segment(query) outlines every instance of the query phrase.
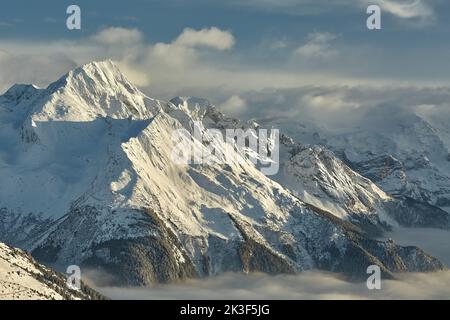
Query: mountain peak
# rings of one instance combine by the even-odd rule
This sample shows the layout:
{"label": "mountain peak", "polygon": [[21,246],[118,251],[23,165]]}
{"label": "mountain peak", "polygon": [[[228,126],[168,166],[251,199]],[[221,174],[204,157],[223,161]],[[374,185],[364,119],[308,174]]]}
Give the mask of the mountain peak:
{"label": "mountain peak", "polygon": [[100,117],[126,118],[131,117],[140,119],[149,117],[149,112],[148,104],[155,104],[149,98],[138,89],[124,76],[115,63],[110,60],[96,61],[85,64],[70,71],[58,80],[47,87],[45,96],[40,103],[34,110],[34,119],[39,121],[48,119],[59,120],[82,121],[91,120]]}
{"label": "mountain peak", "polygon": [[106,78],[117,77],[122,79],[126,78],[124,76],[115,63],[112,60],[108,59],[107,60],[97,61],[93,61],[80,66],[69,72],[68,75],[75,76],[79,74],[83,74],[85,75],[98,77],[100,80],[104,79],[103,76],[106,76]]}
{"label": "mountain peak", "polygon": [[23,100],[25,99],[29,99],[34,96],[37,92],[41,90],[40,88],[32,84],[15,84],[7,90],[2,97],[8,100],[9,101],[18,103]]}
{"label": "mountain peak", "polygon": [[82,69],[117,69],[118,71],[118,68],[114,62],[110,59],[106,59],[104,60],[96,61],[92,61],[85,64],[77,68]]}
{"label": "mountain peak", "polygon": [[53,92],[63,87],[73,87],[74,90],[90,91],[94,90],[95,91],[99,89],[99,87],[106,88],[113,90],[117,90],[117,87],[125,88],[129,92],[134,94],[138,92],[138,89],[128,81],[113,61],[108,59],[103,61],[94,61],[80,66],[70,71],[57,81],[49,85],[48,90]]}

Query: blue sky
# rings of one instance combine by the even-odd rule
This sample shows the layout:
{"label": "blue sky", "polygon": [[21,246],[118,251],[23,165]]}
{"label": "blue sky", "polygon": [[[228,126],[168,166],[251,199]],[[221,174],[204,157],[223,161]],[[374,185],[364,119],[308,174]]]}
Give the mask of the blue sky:
{"label": "blue sky", "polygon": [[[0,14],[0,92],[15,82],[35,82],[42,87],[75,65],[97,59],[111,58],[117,61],[127,76],[147,92],[165,97],[174,94],[192,92],[196,94],[208,95],[219,88],[229,93],[235,90],[259,90],[266,87],[292,87],[306,85],[390,85],[394,83],[400,85],[444,85],[448,84],[450,44],[450,4],[443,0],[232,0],[225,1],[209,0],[191,0],[67,1],[55,0],[33,1],[17,0],[3,5]],[[374,2],[382,7],[382,31],[369,31],[366,27],[366,7]],[[82,30],[70,31],[65,28],[66,9],[69,4],[78,4],[82,11]],[[225,47],[218,46],[217,42],[232,39]]]}
{"label": "blue sky", "polygon": [[[215,26],[222,29],[230,29],[241,39],[240,46],[255,45],[265,37],[286,37],[293,41],[302,39],[305,34],[315,30],[333,31],[350,34],[348,41],[369,41],[365,22],[366,16],[364,12],[369,3],[382,3],[382,0],[343,0],[339,1],[317,0],[231,0],[225,1],[209,0],[132,0],[128,1],[86,0],[71,1],[47,0],[32,2],[25,0],[17,0],[3,5],[0,14],[0,37],[5,38],[46,39],[79,37],[92,33],[105,26],[120,26],[140,29],[153,41],[169,40],[177,35],[185,27],[200,29],[204,27]],[[426,35],[434,35],[436,41],[448,35],[450,6],[446,1],[432,0],[419,0],[433,10],[432,23],[428,22],[422,27],[423,22],[414,18],[407,19],[391,14],[388,10],[383,17],[383,28],[385,32],[382,38],[389,45],[395,44],[404,36],[422,37],[423,42],[433,41]],[[65,10],[69,4],[77,4],[83,9],[83,27],[81,32],[69,32],[65,28]],[[417,0],[384,0],[400,3],[411,3]],[[285,5],[275,5],[275,3],[285,3]],[[405,44],[404,38],[400,43]]]}

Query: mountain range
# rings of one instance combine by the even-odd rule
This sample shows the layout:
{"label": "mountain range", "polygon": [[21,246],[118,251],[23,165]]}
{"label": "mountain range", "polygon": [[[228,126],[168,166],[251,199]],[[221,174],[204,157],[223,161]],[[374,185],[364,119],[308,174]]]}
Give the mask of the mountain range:
{"label": "mountain range", "polygon": [[[448,185],[439,168],[430,164],[427,154],[408,158],[408,153],[379,145],[395,141],[379,136],[367,142],[360,132],[345,137],[323,138],[317,135],[311,139],[291,126],[292,122],[244,122],[225,116],[205,99],[178,97],[166,102],[148,97],[126,79],[114,63],[108,60],[89,63],[71,71],[44,89],[31,85],[15,85],[0,97],[0,241],[29,251],[38,261],[61,271],[69,265],[79,265],[84,269],[95,269],[112,275],[118,285],[143,285],[180,279],[211,276],[226,272],[295,273],[314,268],[342,273],[351,278],[365,279],[368,265],[379,265],[385,277],[394,277],[396,272],[431,271],[445,269],[440,261],[416,247],[402,247],[391,241],[379,241],[374,238],[396,225],[449,227],[449,215],[446,210]],[[254,128],[280,128],[280,170],[276,176],[265,176],[251,160],[201,164],[176,164],[171,157],[176,144],[172,137],[174,130],[184,129],[189,135],[190,146],[206,150],[212,145],[217,149],[238,153],[234,145],[210,137],[207,129]],[[194,130],[200,130],[209,142],[197,140]],[[430,189],[425,182],[431,174],[436,184]],[[441,157],[441,149],[436,149],[432,156]]]}

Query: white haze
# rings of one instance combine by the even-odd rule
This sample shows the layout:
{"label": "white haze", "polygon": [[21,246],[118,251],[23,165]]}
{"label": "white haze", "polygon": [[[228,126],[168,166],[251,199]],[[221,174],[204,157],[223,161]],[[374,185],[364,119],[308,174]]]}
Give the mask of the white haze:
{"label": "white haze", "polygon": [[[397,274],[397,280],[382,280],[382,290],[368,290],[365,282],[348,282],[341,274],[319,271],[304,271],[296,275],[280,275],[274,276],[258,273],[246,275],[245,274],[227,273],[219,276],[206,279],[196,279],[170,284],[160,284],[149,287],[130,287],[126,288],[112,287],[96,287],[100,292],[113,299],[185,299],[190,300],[211,299],[215,300],[220,299],[248,300],[255,299],[379,299],[450,299],[450,270],[431,273],[409,273]],[[416,245],[438,258],[449,267],[450,265],[450,248],[447,243],[450,238],[450,231],[434,229],[416,228],[397,228],[385,235],[402,245]],[[110,280],[103,275],[91,272],[87,277],[87,282],[104,282]]]}
{"label": "white haze", "polygon": [[399,275],[400,280],[382,280],[382,290],[368,290],[365,282],[350,282],[346,281],[338,275],[330,273],[315,271],[308,271],[295,275],[286,275],[272,276],[261,274],[244,275],[240,274],[226,274],[208,279],[196,280],[191,280],[181,283],[142,288],[122,288],[112,287],[96,288],[102,293],[113,299],[186,299],[190,300],[207,299],[243,300],[254,299],[450,299],[450,271],[445,271],[428,274],[415,273]]}

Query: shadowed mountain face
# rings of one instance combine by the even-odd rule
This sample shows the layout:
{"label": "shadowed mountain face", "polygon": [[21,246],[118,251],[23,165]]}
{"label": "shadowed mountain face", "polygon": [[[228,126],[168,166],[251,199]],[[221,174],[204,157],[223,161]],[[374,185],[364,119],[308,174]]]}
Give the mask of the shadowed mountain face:
{"label": "shadowed mountain face", "polygon": [[[185,129],[189,136],[188,148],[198,147],[205,151],[213,145],[218,149],[236,153],[235,146],[218,140],[199,141],[193,132],[195,126],[208,137],[207,128],[220,125],[219,129],[235,126],[237,122],[217,113],[203,102],[179,98],[167,103],[148,98],[126,80],[112,62],[93,62],[72,71],[45,89],[34,89],[22,94],[18,88],[0,98],[0,130],[3,138],[0,144],[0,173],[3,179],[0,185],[0,240],[25,248],[41,261],[62,268],[73,264],[103,270],[114,275],[117,283],[140,285],[192,277],[210,276],[228,271],[280,273],[294,273],[313,268],[342,272],[351,277],[364,279],[368,265],[378,264],[387,277],[398,271],[429,271],[444,268],[439,261],[416,247],[401,247],[391,242],[382,242],[369,239],[364,231],[364,224],[351,218],[328,211],[316,203],[308,204],[284,186],[282,179],[273,180],[263,175],[249,159],[240,162],[179,165],[171,159],[177,142],[172,137],[174,130]],[[371,183],[345,167],[346,186],[363,194],[386,196],[381,190],[375,189]],[[333,195],[333,186],[322,186],[336,203],[353,198]],[[364,212],[362,205],[358,214],[378,217],[377,212]],[[314,179],[314,170],[307,173],[303,179]],[[304,171],[300,167],[292,169],[300,174]],[[326,165],[317,175],[328,172]],[[381,220],[368,218],[375,225]],[[312,185],[328,181],[317,179]],[[360,198],[362,204],[372,200]]]}

